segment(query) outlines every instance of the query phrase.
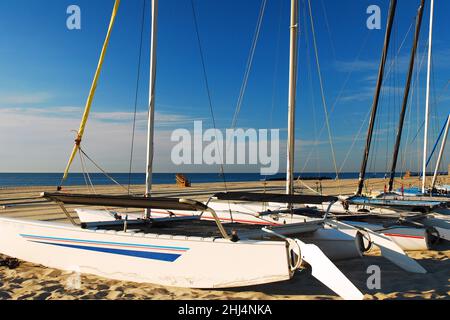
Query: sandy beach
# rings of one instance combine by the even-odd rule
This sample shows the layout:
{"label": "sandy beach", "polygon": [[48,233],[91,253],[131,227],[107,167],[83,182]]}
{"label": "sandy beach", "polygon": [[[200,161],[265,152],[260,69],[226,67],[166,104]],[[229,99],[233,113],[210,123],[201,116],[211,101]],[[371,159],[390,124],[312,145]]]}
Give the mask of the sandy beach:
{"label": "sandy beach", "polygon": [[[221,299],[257,300],[266,299],[305,300],[340,299],[305,271],[297,274],[292,281],[255,287],[216,291],[212,290],[196,290],[164,287],[148,284],[141,284],[109,280],[89,275],[80,275],[48,268],[21,261],[16,269],[11,270],[6,267],[0,267],[0,299],[36,300],[53,299],[164,299],[198,299],[202,300]],[[417,260],[428,272],[427,274],[411,274],[403,271],[380,256],[376,250],[363,258],[338,262],[336,264],[365,295],[365,299],[371,300],[392,299],[450,299],[450,243],[442,242],[435,250],[423,252],[409,252],[408,255]],[[39,198],[39,193],[43,191],[54,191],[54,187],[31,187],[29,188],[8,188],[0,189],[0,216],[69,223],[58,207]],[[204,201],[214,191],[223,191],[223,184],[210,183],[203,185],[199,184],[187,189],[180,189],[172,185],[157,185],[154,193],[162,196],[182,196]],[[246,183],[228,183],[228,190],[239,189],[278,192],[283,189],[283,182],[271,182],[265,185],[261,182],[250,182]],[[354,180],[338,181],[323,181],[323,193],[332,195],[352,193],[356,184]],[[381,267],[381,290],[369,290],[366,283],[368,278],[367,269],[371,264]],[[118,194],[122,192],[119,187],[107,186],[98,186],[97,193]],[[371,185],[374,190],[384,190],[384,180],[372,180]],[[71,187],[64,190],[68,192],[87,192],[85,187]],[[417,183],[417,177],[400,181],[406,186]],[[133,186],[132,191],[136,193],[143,193],[143,186]],[[313,188],[317,187],[315,181],[307,181],[306,184]],[[72,214],[75,207],[68,206]],[[0,261],[7,257],[0,256]],[[447,178],[442,178],[445,183]]]}

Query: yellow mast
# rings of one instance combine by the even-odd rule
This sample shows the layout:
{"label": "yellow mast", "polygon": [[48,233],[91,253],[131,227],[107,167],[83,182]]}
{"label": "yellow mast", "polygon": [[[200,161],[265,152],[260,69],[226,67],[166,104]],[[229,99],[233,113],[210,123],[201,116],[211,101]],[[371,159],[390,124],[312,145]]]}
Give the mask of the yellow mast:
{"label": "yellow mast", "polygon": [[115,2],[109,26],[108,30],[103,46],[93,81],[90,90],[82,120],[78,131],[77,136],[74,147],[65,170],[62,182],[67,178],[70,168],[78,151],[79,151],[82,140],[91,109],[92,102],[94,98],[97,86],[98,81],[102,68],[107,49],[108,47],[111,34],[115,21],[118,10],[121,0],[115,0]]}

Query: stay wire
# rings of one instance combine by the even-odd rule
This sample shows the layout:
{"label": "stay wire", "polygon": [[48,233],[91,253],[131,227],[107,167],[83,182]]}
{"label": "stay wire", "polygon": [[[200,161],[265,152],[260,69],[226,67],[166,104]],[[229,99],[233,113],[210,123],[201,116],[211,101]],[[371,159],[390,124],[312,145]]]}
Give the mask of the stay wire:
{"label": "stay wire", "polygon": [[261,29],[266,7],[267,0],[263,0],[261,4],[259,15],[255,32],[250,52],[247,63],[243,81],[237,103],[232,123],[232,130],[236,127],[238,119],[242,106],[249,79],[253,64],[253,62],[260,34]]}
{"label": "stay wire", "polygon": [[[213,105],[209,82],[207,74],[206,66],[204,57],[204,53],[199,30],[197,15],[195,7],[194,0],[190,0],[191,4],[192,10],[195,29],[198,46],[200,54],[202,69],[208,98],[209,106],[210,111],[214,129],[217,133],[217,127],[215,118]],[[222,152],[221,152],[219,143],[216,138],[216,142],[218,147],[219,156],[221,160],[220,167],[221,171],[221,175],[223,179],[225,190],[228,191],[227,182],[225,175]]]}
{"label": "stay wire", "polygon": [[84,150],[80,147],[79,151],[99,170],[109,179],[117,185],[124,189],[128,191],[127,187],[126,187],[121,184],[109,174],[102,168],[90,157],[88,155]]}
{"label": "stay wire", "polygon": [[134,155],[135,135],[136,129],[137,111],[139,91],[139,87],[141,75],[141,69],[143,41],[143,37],[145,24],[145,20],[146,4],[147,0],[143,0],[142,16],[141,21],[141,30],[139,50],[138,61],[137,73],[136,86],[135,94],[134,111],[132,131],[131,147],[130,154],[129,170],[128,181],[128,196],[131,192],[131,181],[133,161]]}
{"label": "stay wire", "polygon": [[340,181],[339,180],[339,175],[334,147],[329,119],[328,108],[325,96],[323,81],[322,77],[320,64],[317,45],[313,16],[312,13],[311,0],[308,0],[309,11],[310,15],[312,33],[313,39],[314,49],[316,60],[318,71],[318,75],[320,84],[322,100],[324,109],[325,117],[326,124],[328,132],[328,136],[331,149],[336,176],[336,180]]}

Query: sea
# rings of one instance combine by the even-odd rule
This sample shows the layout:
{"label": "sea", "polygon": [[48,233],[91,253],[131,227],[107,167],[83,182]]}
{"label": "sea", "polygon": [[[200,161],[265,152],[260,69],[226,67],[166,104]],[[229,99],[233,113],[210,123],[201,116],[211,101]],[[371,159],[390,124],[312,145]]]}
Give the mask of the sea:
{"label": "sea", "polygon": [[[0,188],[13,187],[52,186],[57,186],[61,184],[62,173],[0,173]],[[236,182],[264,181],[285,180],[285,174],[283,173],[273,176],[263,176],[258,173],[227,173],[223,175],[215,173],[189,173],[184,174],[189,181],[193,183]],[[113,173],[109,175],[119,183],[123,185],[137,185],[145,183],[145,173]],[[153,173],[153,184],[175,184],[175,173]],[[294,175],[306,180],[327,179],[336,179],[335,173],[299,173]],[[77,186],[86,185],[86,181],[85,176],[81,173],[70,173],[68,179],[64,182],[64,186]],[[111,185],[115,183],[102,173],[90,173],[90,179],[94,185]],[[357,179],[359,175],[358,173],[341,173],[339,179]],[[384,173],[369,173],[366,178],[382,178],[387,175]]]}

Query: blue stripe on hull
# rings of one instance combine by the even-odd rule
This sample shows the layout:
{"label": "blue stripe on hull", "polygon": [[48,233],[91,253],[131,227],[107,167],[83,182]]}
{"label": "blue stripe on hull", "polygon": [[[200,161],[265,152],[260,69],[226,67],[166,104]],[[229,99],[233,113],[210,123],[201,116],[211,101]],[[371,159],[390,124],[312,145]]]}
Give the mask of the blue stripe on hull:
{"label": "blue stripe on hull", "polygon": [[133,246],[141,247],[144,248],[157,249],[180,250],[186,251],[190,249],[188,248],[180,247],[158,246],[152,245],[134,244],[115,242],[96,241],[92,240],[88,240],[74,239],[54,237],[32,235],[24,234],[20,234],[20,236],[27,238],[36,238],[40,240],[45,240],[49,241],[56,240],[68,241],[73,242],[89,244],[110,245]]}
{"label": "blue stripe on hull", "polygon": [[33,242],[43,244],[52,245],[62,247],[78,249],[98,252],[114,254],[134,257],[147,259],[163,261],[168,262],[173,262],[177,260],[181,255],[181,254],[160,253],[156,252],[137,251],[131,250],[127,250],[107,248],[95,247],[75,245],[58,243],[54,243],[35,241],[31,241]]}

